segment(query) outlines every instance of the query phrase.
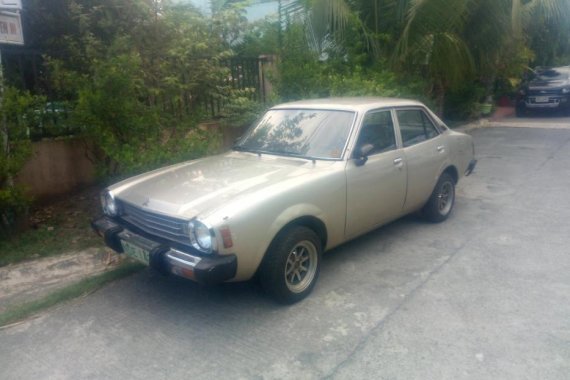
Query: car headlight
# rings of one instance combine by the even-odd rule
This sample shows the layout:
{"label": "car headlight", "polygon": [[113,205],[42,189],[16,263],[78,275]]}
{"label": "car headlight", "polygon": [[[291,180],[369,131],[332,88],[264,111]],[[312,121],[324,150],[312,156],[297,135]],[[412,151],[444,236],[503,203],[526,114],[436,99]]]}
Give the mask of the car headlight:
{"label": "car headlight", "polygon": [[202,222],[194,220],[189,223],[189,232],[190,240],[194,248],[195,248],[202,252],[207,253],[212,253],[215,249],[215,240],[213,234],[212,229]]}
{"label": "car headlight", "polygon": [[109,191],[106,191],[101,194],[101,205],[104,213],[109,216],[113,217],[118,215],[118,207],[114,197]]}
{"label": "car headlight", "polygon": [[570,93],[570,88],[563,88],[562,90],[562,94],[566,94]]}

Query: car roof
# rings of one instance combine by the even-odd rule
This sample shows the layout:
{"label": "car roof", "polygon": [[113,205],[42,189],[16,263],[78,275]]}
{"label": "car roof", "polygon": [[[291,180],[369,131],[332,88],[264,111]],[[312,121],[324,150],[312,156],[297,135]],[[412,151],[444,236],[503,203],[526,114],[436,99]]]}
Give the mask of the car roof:
{"label": "car roof", "polygon": [[541,73],[549,71],[555,71],[559,72],[570,73],[570,66],[562,66],[558,67],[538,67],[534,70],[538,73]]}
{"label": "car roof", "polygon": [[272,107],[272,109],[286,109],[297,108],[320,109],[351,111],[359,112],[377,108],[390,107],[415,106],[423,106],[423,103],[415,100],[395,98],[375,97],[341,97],[337,98],[330,98],[314,99],[291,102],[282,104]]}

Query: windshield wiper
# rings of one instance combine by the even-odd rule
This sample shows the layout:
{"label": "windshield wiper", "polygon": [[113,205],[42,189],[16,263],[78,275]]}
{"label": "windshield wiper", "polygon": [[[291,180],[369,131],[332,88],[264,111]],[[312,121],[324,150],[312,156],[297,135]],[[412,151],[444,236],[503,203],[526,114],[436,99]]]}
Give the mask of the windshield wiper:
{"label": "windshield wiper", "polygon": [[258,154],[262,153],[261,152],[257,150],[246,148],[240,145],[234,145],[233,147],[232,145],[232,150],[242,152],[248,152]]}
{"label": "windshield wiper", "polygon": [[280,156],[297,158],[304,159],[311,161],[319,160],[323,160],[323,158],[318,158],[307,156],[292,152],[275,150],[258,150],[246,148],[239,145],[235,145],[231,148],[235,151],[244,152],[248,152],[260,155],[262,154],[269,155],[275,155]]}
{"label": "windshield wiper", "polygon": [[314,161],[316,160],[316,158],[299,154],[297,153],[285,151],[280,151],[276,150],[278,151],[263,151],[262,153],[278,155],[282,156],[298,158]]}

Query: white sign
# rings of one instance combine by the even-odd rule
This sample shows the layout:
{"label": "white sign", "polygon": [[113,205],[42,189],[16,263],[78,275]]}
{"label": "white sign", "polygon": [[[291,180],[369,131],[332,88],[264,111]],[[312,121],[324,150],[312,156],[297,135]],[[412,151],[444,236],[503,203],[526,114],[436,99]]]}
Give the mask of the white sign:
{"label": "white sign", "polygon": [[0,9],[18,10],[22,10],[22,4],[21,0],[0,0]]}
{"label": "white sign", "polygon": [[0,12],[0,44],[4,43],[11,44],[23,45],[24,41],[21,20],[20,13]]}

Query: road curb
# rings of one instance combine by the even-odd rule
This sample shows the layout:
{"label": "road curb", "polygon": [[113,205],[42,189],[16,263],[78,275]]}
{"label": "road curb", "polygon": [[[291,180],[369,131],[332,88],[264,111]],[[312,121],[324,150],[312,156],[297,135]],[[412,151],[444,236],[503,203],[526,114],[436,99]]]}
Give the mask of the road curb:
{"label": "road curb", "polygon": [[62,289],[86,279],[108,272],[120,266],[124,261],[122,257],[111,251],[100,247],[93,247],[80,251],[27,261],[21,263],[0,267],[0,314],[16,306],[36,301]]}
{"label": "road curb", "polygon": [[45,310],[60,304],[89,294],[111,282],[133,274],[146,267],[142,264],[130,261],[125,261],[110,269],[101,273],[89,275],[78,281],[70,283],[30,301],[17,303],[13,303],[0,313],[0,330],[10,327],[40,313]]}

